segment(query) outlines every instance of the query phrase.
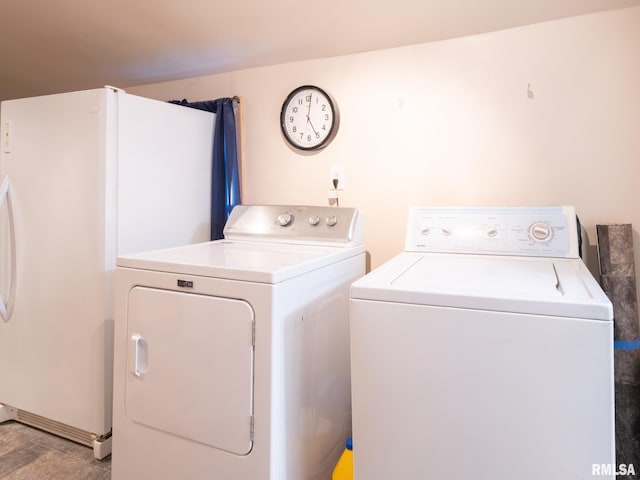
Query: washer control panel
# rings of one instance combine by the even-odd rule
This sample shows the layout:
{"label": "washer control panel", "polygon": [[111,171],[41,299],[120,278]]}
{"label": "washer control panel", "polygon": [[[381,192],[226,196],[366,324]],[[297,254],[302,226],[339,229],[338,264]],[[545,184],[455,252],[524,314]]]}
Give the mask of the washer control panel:
{"label": "washer control panel", "polygon": [[405,251],[508,255],[578,258],[578,235],[576,215],[573,207],[563,206],[561,207],[411,207],[407,227]]}
{"label": "washer control panel", "polygon": [[239,205],[234,208],[225,226],[224,235],[226,239],[259,239],[263,241],[273,241],[297,243],[336,244],[351,244],[355,242],[362,242],[363,232],[362,217],[357,209],[338,207],[306,206]]}

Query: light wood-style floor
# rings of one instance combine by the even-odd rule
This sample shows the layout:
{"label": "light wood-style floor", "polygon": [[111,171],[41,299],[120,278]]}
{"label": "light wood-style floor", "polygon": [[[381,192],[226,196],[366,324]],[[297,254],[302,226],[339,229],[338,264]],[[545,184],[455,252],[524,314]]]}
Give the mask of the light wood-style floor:
{"label": "light wood-style floor", "polygon": [[94,458],[92,449],[16,422],[10,421],[0,425],[0,480],[111,480],[111,456],[101,461]]}

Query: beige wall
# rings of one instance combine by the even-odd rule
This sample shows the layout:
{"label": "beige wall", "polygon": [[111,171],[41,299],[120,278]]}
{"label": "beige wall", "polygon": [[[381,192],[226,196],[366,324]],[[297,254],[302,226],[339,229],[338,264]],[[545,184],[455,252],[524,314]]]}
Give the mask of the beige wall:
{"label": "beige wall", "polygon": [[[633,223],[636,261],[640,260],[640,62],[640,7],[555,21],[476,36],[347,56],[280,65],[127,89],[131,93],[162,99],[179,98],[202,100],[235,95],[241,96],[244,122],[244,203],[327,204],[328,172],[330,164],[344,164],[346,187],[340,198],[341,206],[357,206],[366,213],[366,240],[373,268],[402,250],[407,209],[410,204],[439,205],[575,205],[594,247],[596,223],[616,222]],[[332,93],[340,107],[341,128],[334,142],[323,151],[311,156],[299,155],[288,148],[279,131],[279,113],[283,100],[291,90],[302,84],[316,84]]]}

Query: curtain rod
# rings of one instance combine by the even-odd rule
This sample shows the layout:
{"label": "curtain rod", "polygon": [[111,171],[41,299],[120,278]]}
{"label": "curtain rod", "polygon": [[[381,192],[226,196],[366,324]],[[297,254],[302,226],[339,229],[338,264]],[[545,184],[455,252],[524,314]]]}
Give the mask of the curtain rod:
{"label": "curtain rod", "polygon": [[236,95],[232,97],[232,101],[239,103],[240,103],[240,97]]}

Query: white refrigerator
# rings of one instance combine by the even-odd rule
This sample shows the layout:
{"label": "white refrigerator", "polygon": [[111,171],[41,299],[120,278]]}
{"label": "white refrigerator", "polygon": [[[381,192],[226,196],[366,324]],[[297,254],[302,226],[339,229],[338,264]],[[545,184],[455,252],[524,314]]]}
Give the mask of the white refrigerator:
{"label": "white refrigerator", "polygon": [[6,101],[1,103],[0,188],[0,391],[0,421],[15,419],[93,447],[96,458],[102,458],[110,452],[112,393],[112,276],[117,255],[200,242],[209,240],[212,147],[215,114],[135,96],[110,86],[99,89]]}

